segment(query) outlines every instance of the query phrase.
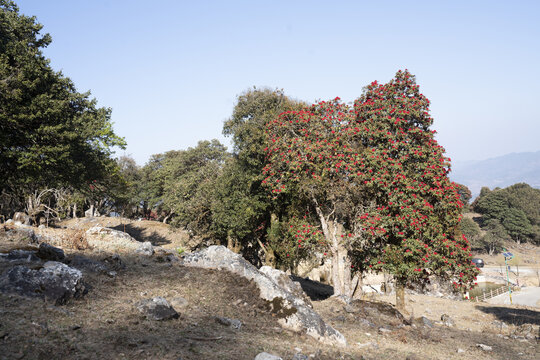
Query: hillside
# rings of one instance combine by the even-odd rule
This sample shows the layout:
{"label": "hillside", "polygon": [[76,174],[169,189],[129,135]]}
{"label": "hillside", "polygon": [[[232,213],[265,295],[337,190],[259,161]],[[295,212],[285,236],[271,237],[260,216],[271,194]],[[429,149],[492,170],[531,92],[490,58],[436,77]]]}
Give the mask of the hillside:
{"label": "hillside", "polygon": [[452,164],[452,171],[449,177],[454,181],[466,185],[471,191],[473,195],[473,199],[478,195],[482,187],[486,186],[492,189],[496,187],[506,187],[517,183],[524,182],[536,188],[540,188],[540,151],[536,152],[513,153],[502,156],[479,161],[456,162]]}
{"label": "hillside", "polygon": [[[126,251],[118,251],[122,264],[114,276],[91,271],[83,272],[89,289],[87,294],[64,305],[0,292],[0,346],[2,359],[181,359],[185,360],[206,359],[254,359],[261,351],[275,354],[284,359],[432,359],[534,359],[540,350],[537,336],[540,314],[536,308],[455,301],[423,295],[409,295],[408,315],[404,318],[393,308],[393,297],[374,296],[348,305],[334,297],[312,301],[313,307],[325,321],[344,335],[348,343],[346,347],[328,346],[302,333],[293,332],[280,326],[278,316],[267,308],[253,282],[223,270],[211,270],[184,266],[181,260],[172,259],[158,252],[151,256],[144,256]],[[158,296],[165,297],[180,315],[177,319],[160,321],[150,320],[141,315],[136,306],[140,300]],[[31,249],[36,243],[29,244],[29,236],[3,225],[0,229],[0,252],[5,254],[16,249]],[[68,241],[60,240],[69,265],[82,257],[106,264],[113,254],[101,248],[72,249]],[[89,228],[83,219],[63,229],[35,229],[36,238],[72,237],[78,229],[77,223],[84,229]],[[156,227],[166,239],[155,237],[169,245],[175,243],[175,234],[159,223],[138,222],[139,234],[151,234]],[[238,319],[242,325],[238,328],[223,326],[216,317]],[[14,263],[0,258],[0,274],[8,270]],[[445,313],[454,324],[444,325],[440,320]],[[492,350],[482,350],[477,344],[488,345]],[[92,225],[109,220],[100,217]]]}

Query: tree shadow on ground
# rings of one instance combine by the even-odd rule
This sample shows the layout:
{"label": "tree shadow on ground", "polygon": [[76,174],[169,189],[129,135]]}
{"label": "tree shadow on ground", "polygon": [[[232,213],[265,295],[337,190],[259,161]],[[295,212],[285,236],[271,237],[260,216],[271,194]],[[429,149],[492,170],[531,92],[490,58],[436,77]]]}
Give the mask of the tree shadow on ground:
{"label": "tree shadow on ground", "polygon": [[540,325],[540,311],[525,309],[514,308],[506,307],[495,307],[477,306],[477,310],[478,309],[486,313],[495,315],[498,319],[506,323],[511,324],[518,326],[523,324],[527,324]]}
{"label": "tree shadow on ground", "polygon": [[317,301],[324,300],[330,297],[334,294],[334,290],[332,286],[316,281],[311,280],[308,278],[304,278],[293,275],[290,275],[291,280],[297,282],[301,285],[302,289],[306,294],[312,301]]}
{"label": "tree shadow on ground", "polygon": [[147,241],[151,242],[155,246],[159,246],[172,243],[171,241],[159,234],[155,231],[150,232],[149,230],[135,226],[131,224],[122,224],[112,227],[112,229],[125,232],[132,236],[136,240],[141,242],[145,242]]}

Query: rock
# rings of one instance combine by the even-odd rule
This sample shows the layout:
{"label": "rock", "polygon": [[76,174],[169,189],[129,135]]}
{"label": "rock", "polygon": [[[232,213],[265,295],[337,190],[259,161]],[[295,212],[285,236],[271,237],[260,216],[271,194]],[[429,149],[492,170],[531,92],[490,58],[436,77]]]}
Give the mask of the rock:
{"label": "rock", "polygon": [[445,314],[444,314],[442,315],[441,316],[441,320],[443,324],[444,325],[450,327],[455,326],[455,322],[454,321],[449,315]]}
{"label": "rock", "polygon": [[357,321],[364,326],[369,327],[375,327],[376,325],[368,320],[363,318],[361,318]]}
{"label": "rock", "polygon": [[421,324],[430,328],[433,328],[433,324],[432,321],[427,318],[423,316],[419,319]]}
{"label": "rock", "polygon": [[358,342],[356,345],[361,348],[365,347],[370,346],[374,343],[371,342],[363,343]]}
{"label": "rock", "polygon": [[343,335],[325,323],[319,315],[301,298],[295,296],[290,292],[280,286],[269,276],[259,271],[239,255],[234,253],[223,246],[211,246],[203,250],[185,255],[183,259],[183,265],[189,266],[222,270],[226,270],[254,281],[260,291],[260,297],[267,301],[268,307],[276,316],[281,326],[296,332],[303,332],[322,342],[333,345],[346,346],[346,341]]}
{"label": "rock", "polygon": [[493,350],[492,347],[484,344],[477,344],[475,345],[481,349],[481,350],[486,351],[491,351]]}
{"label": "rock", "polygon": [[242,322],[239,320],[235,319],[231,319],[223,317],[215,317],[216,321],[220,324],[231,327],[231,328],[236,329],[240,329],[242,325]]}
{"label": "rock", "polygon": [[293,356],[292,360],[309,360],[309,357],[308,356],[301,353],[297,353]]}
{"label": "rock", "polygon": [[188,302],[185,298],[181,297],[175,297],[170,300],[170,303],[173,308],[183,308],[188,306]]}
{"label": "rock", "polygon": [[15,228],[9,231],[10,236],[13,236],[18,238],[22,240],[28,240],[29,243],[33,243],[33,244],[37,243],[41,240],[41,236],[36,234],[34,231],[33,227],[26,225],[21,224],[20,222],[15,222],[12,224],[16,227]]}
{"label": "rock", "polygon": [[381,334],[386,334],[392,332],[391,330],[390,330],[382,327],[378,329],[378,332]]}
{"label": "rock", "polygon": [[458,354],[462,353],[466,353],[464,352],[466,351],[460,348],[458,348],[457,351]]}
{"label": "rock", "polygon": [[256,360],[283,360],[282,358],[276,355],[271,354],[264,352],[260,353],[253,359]]}
{"label": "rock", "polygon": [[44,260],[51,261],[61,261],[65,259],[65,255],[63,250],[45,243],[41,243],[36,254],[39,257]]}
{"label": "rock", "polygon": [[497,329],[502,331],[503,329],[507,329],[508,327],[508,325],[503,321],[498,321],[496,320],[492,322],[492,323]]}
{"label": "rock", "polygon": [[78,298],[85,294],[87,290],[82,280],[82,273],[78,270],[58,262],[49,261],[45,263],[41,269],[37,270],[32,270],[25,266],[15,266],[0,276],[0,291],[4,292],[13,293],[29,297],[39,297],[48,299],[53,301],[58,305],[65,304],[70,298]]}
{"label": "rock", "polygon": [[113,251],[124,250],[135,251],[139,248],[141,243],[136,240],[126,233],[109,228],[98,226],[94,226],[86,231],[86,238],[90,246],[96,248],[106,251]]}
{"label": "rock", "polygon": [[135,252],[141,254],[141,255],[150,256],[154,254],[154,250],[152,245],[151,242],[147,241],[148,242],[143,242]]}
{"label": "rock", "polygon": [[9,219],[4,223],[7,225],[12,225],[14,224],[14,220],[10,219]]}
{"label": "rock", "polygon": [[313,307],[310,300],[301,287],[300,283],[291,280],[291,279],[287,274],[280,270],[275,269],[269,266],[264,266],[259,269],[259,271],[268,276],[279,286],[285,290],[289,292],[294,296],[302,299],[308,306]]}
{"label": "rock", "polygon": [[109,268],[101,262],[90,259],[79,255],[77,255],[69,260],[69,265],[80,270],[93,273],[103,274],[112,277],[116,277],[116,272],[109,270]]}
{"label": "rock", "polygon": [[154,298],[143,300],[139,302],[136,306],[139,311],[145,315],[147,319],[159,321],[179,318],[179,314],[170,305],[165,298],[161,297],[154,297]]}
{"label": "rock", "polygon": [[[515,329],[514,334],[514,335],[523,337],[530,340],[534,340],[536,338],[535,331],[534,326],[531,324],[522,324]],[[537,331],[536,331],[537,334],[539,332]]]}
{"label": "rock", "polygon": [[134,239],[128,234],[124,232],[105,227],[99,226],[94,226],[87,230],[86,233],[90,235],[113,236],[111,237],[117,238],[136,241],[135,239]]}
{"label": "rock", "polygon": [[113,254],[103,259],[103,262],[107,264],[109,268],[114,270],[117,271],[123,270],[127,267],[126,266],[118,254]]}
{"label": "rock", "polygon": [[39,262],[40,260],[36,255],[36,251],[24,250],[12,250],[7,254],[5,255],[5,259],[11,261],[36,262]]}
{"label": "rock", "polygon": [[26,213],[22,212],[16,212],[13,217],[13,221],[15,222],[19,222],[24,225],[31,225],[31,218]]}
{"label": "rock", "polygon": [[165,263],[175,263],[180,262],[180,260],[178,256],[177,257],[178,252],[171,250],[165,249],[161,247],[154,247],[154,251],[155,259],[156,262]]}
{"label": "rock", "polygon": [[356,307],[349,304],[348,304],[344,306],[344,311],[348,313],[356,313],[360,312],[360,309]]}

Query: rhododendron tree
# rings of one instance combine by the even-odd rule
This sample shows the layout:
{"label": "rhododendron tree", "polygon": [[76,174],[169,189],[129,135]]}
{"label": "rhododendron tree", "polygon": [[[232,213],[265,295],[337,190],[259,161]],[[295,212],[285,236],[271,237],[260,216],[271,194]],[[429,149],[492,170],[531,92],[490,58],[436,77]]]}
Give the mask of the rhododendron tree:
{"label": "rhododendron tree", "polygon": [[478,271],[471,262],[470,245],[458,230],[462,205],[454,183],[449,182],[450,160],[444,156],[444,149],[434,140],[434,132],[429,129],[433,121],[429,113],[429,100],[421,94],[413,76],[408,71],[401,71],[387,84],[381,85],[376,82],[370,84],[351,109],[337,98],[328,102],[321,102],[303,110],[283,113],[267,126],[267,152],[268,164],[264,169],[266,185],[270,188],[274,197],[293,192],[310,200],[313,211],[317,214],[328,251],[332,259],[332,280],[336,294],[350,294],[355,285],[350,276],[368,269],[393,273],[398,287],[398,306],[403,308],[403,288],[409,282],[426,282],[432,274],[451,280],[457,288],[464,288],[471,285]]}
{"label": "rhododendron tree", "polygon": [[362,96],[355,102],[356,126],[364,132],[363,143],[370,155],[363,160],[370,172],[369,176],[363,176],[365,185],[369,188],[377,207],[363,214],[365,237],[371,238],[370,243],[376,244],[380,252],[363,253],[355,257],[353,263],[368,263],[372,269],[388,271],[395,276],[397,287],[397,306],[403,308],[403,287],[410,282],[426,282],[431,274],[453,281],[455,288],[465,288],[472,285],[479,270],[471,263],[470,243],[459,231],[460,212],[463,204],[457,191],[457,185],[449,181],[450,159],[444,156],[444,150],[434,138],[435,131],[430,130],[433,120],[429,113],[429,101],[420,91],[414,77],[407,71],[399,71],[389,83],[381,85],[376,82],[369,85]]}
{"label": "rhododendron tree", "polygon": [[332,279],[335,294],[349,294],[354,287],[351,281],[351,266],[348,250],[355,239],[345,238],[346,233],[351,234],[357,222],[358,213],[363,207],[363,185],[356,182],[356,178],[350,175],[362,169],[361,157],[364,149],[360,132],[351,131],[350,127],[355,118],[353,110],[337,98],[328,102],[321,102],[303,110],[285,112],[267,125],[267,153],[268,163],[263,171],[266,177],[262,182],[270,188],[274,198],[291,196],[304,198],[309,204],[313,213],[307,219],[315,216],[319,222],[318,226],[324,237],[324,245],[332,261]]}

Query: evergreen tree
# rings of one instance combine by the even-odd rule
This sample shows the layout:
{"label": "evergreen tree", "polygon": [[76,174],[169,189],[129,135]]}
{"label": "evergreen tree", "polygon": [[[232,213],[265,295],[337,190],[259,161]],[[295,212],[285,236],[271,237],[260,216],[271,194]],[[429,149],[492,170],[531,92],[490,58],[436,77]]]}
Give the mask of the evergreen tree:
{"label": "evergreen tree", "polygon": [[0,0],[0,174],[0,191],[22,197],[41,189],[68,187],[86,192],[91,184],[101,181],[117,168],[110,156],[114,146],[124,147],[125,141],[114,134],[110,120],[111,109],[97,107],[97,102],[89,97],[90,93],[79,93],[70,79],[52,69],[48,60],[42,55],[42,49],[51,43],[51,37],[47,34],[40,36],[41,26],[35,18],[20,14],[18,8],[12,1]]}

